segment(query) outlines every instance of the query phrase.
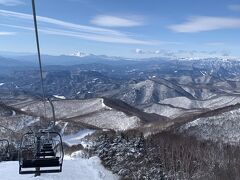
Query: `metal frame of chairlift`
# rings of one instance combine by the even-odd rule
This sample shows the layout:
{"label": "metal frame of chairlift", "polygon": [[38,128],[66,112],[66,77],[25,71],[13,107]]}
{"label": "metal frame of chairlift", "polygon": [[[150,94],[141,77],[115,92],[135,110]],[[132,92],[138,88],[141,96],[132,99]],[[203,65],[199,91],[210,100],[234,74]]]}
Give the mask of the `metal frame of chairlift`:
{"label": "metal frame of chairlift", "polygon": [[53,124],[49,123],[49,128],[45,129],[40,129],[37,133],[31,132],[26,133],[22,136],[21,143],[19,149],[19,174],[32,174],[39,175],[42,173],[57,173],[62,171],[62,169],[64,154],[61,134],[50,130],[55,126],[55,112],[53,104],[49,98],[49,100],[53,115]]}
{"label": "metal frame of chairlift", "polygon": [[4,150],[2,151],[0,151],[0,162],[3,161],[8,160],[10,153],[9,155],[10,150],[8,149],[10,149],[10,145],[8,140],[6,139],[0,139],[0,145],[5,146],[3,147],[0,146],[1,149],[0,150]]}
{"label": "metal frame of chairlift", "polygon": [[[21,142],[19,149],[19,174],[35,174],[35,176],[39,176],[42,173],[57,173],[62,171],[62,167],[64,155],[62,140],[60,133],[52,131],[55,125],[56,120],[55,117],[55,113],[54,106],[50,99],[48,99],[51,106],[53,117],[53,121],[51,121],[46,129],[41,129],[36,133],[32,131],[24,134],[22,137]],[[44,104],[45,116],[46,117],[45,93],[43,83],[43,73],[42,68],[40,48],[38,35],[37,20],[35,6],[35,2],[36,1],[32,0],[32,4],[33,16],[35,30],[36,40],[38,55],[40,75],[41,79],[42,95],[42,100]],[[55,140],[57,136],[60,140]]]}
{"label": "metal frame of chairlift", "polygon": [[[37,133],[29,132],[23,135],[21,143],[19,150],[19,174],[30,174],[51,173],[57,173],[62,171],[63,160],[64,154],[61,135],[57,132],[50,131],[46,130],[48,131],[41,131]],[[25,143],[25,139],[29,138],[33,140],[33,141],[29,143]],[[59,138],[59,143],[56,137],[57,135]],[[40,169],[43,168],[45,169]],[[28,170],[23,170],[26,169]]]}

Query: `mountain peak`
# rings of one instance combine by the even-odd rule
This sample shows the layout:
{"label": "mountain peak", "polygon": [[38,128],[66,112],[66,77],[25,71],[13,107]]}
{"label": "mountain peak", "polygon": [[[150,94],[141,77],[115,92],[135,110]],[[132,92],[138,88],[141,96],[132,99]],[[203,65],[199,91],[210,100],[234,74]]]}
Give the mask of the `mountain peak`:
{"label": "mountain peak", "polygon": [[83,57],[89,56],[90,54],[78,51],[77,52],[70,54],[70,56]]}

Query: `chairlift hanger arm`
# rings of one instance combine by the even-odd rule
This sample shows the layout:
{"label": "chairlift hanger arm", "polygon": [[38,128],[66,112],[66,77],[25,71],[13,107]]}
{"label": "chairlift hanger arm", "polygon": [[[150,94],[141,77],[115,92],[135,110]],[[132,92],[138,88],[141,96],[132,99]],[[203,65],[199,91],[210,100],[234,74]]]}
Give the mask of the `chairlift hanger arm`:
{"label": "chairlift hanger arm", "polygon": [[53,124],[54,122],[53,127],[54,127],[56,122],[55,109],[52,101],[49,97],[48,100],[51,106],[53,118]]}
{"label": "chairlift hanger arm", "polygon": [[42,96],[42,100],[44,104],[45,117],[46,115],[46,108],[45,99],[46,95],[45,97],[45,92],[43,80],[43,75],[42,64],[41,57],[40,46],[39,39],[38,30],[37,19],[36,15],[35,0],[32,0],[32,7],[33,15],[34,25],[35,33],[36,41],[38,56],[39,67],[41,82]]}

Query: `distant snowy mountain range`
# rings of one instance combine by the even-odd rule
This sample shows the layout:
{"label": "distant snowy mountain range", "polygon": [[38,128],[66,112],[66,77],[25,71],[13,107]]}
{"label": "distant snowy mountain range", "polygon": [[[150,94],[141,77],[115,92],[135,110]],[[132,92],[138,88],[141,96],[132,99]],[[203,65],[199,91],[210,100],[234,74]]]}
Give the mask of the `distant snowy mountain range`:
{"label": "distant snowy mountain range", "polygon": [[70,56],[83,57],[90,56],[91,54],[86,53],[78,51],[77,52],[70,54]]}
{"label": "distant snowy mountain range", "polygon": [[[131,61],[135,62],[154,61],[162,60],[173,61],[221,61],[229,62],[232,61],[237,61],[240,59],[233,57],[220,58],[216,57],[206,58],[191,57],[187,58],[175,57],[162,57],[140,58],[129,58],[113,56],[100,55],[96,55],[82,52],[80,51],[76,51],[76,52],[68,54],[58,55],[60,56],[54,55],[47,55],[43,54],[42,57],[43,64],[48,65],[72,65],[86,63],[91,63],[95,62],[100,63],[104,63],[104,61]],[[1,65],[2,67],[1,62],[8,60],[8,62],[5,62],[5,65],[11,64],[13,62],[17,65],[24,62],[27,63],[31,63],[27,65],[36,65],[38,61],[37,58],[36,54],[26,53],[16,53],[4,52],[0,52],[0,67]]]}

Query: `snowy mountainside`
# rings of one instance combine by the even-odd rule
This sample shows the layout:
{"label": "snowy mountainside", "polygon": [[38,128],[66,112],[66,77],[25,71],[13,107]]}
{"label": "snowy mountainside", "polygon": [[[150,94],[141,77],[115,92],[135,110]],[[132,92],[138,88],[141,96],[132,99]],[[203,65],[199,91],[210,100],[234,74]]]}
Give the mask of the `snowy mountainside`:
{"label": "snowy mountainside", "polygon": [[[134,82],[132,82],[127,85],[123,85],[112,97],[123,101],[131,105],[136,107],[140,107],[144,105],[154,104],[155,103],[172,104],[182,102],[182,104],[187,103],[187,108],[208,108],[209,104],[213,103],[217,104],[217,101],[222,101],[223,107],[225,99],[228,102],[233,101],[238,102],[240,92],[239,94],[238,90],[239,84],[238,80],[230,82],[223,80],[216,80],[212,76],[211,78],[215,80],[205,82],[192,83],[192,80],[186,79],[188,81],[187,85],[183,84],[180,84],[181,78],[173,76],[169,77],[162,78],[158,76],[156,77],[145,80]],[[193,107],[188,107],[189,103],[191,103]],[[213,99],[217,100],[215,103]],[[169,103],[170,100],[173,103]],[[190,78],[192,76],[187,76]],[[233,99],[236,98],[236,100]]]}
{"label": "snowy mountainside", "polygon": [[240,103],[240,97],[238,96],[223,96],[215,97],[205,100],[192,100],[186,97],[180,96],[181,97],[170,98],[159,101],[163,104],[168,104],[176,107],[190,109],[196,109],[201,108],[210,109],[214,109],[230,105],[234,105],[235,104]]}
{"label": "snowy mountainside", "polygon": [[144,105],[143,104],[140,108],[144,111],[150,113],[155,113],[173,119],[181,116],[185,116],[190,113],[191,114],[198,114],[207,111],[212,110],[231,105],[236,105],[234,104],[240,103],[240,97],[238,96],[232,96],[228,95],[230,96],[222,96],[214,97],[204,100],[195,100],[187,98],[188,97],[181,96],[173,98],[167,98],[157,103],[152,103]]}
{"label": "snowy mountainside", "polygon": [[[95,98],[97,99],[79,100],[59,100],[53,101],[53,103],[56,115],[56,118],[61,119],[66,118],[70,118],[87,114],[90,114],[96,111],[112,109],[103,104],[103,99],[99,98]],[[44,115],[44,106],[42,102],[37,100],[34,104],[30,105],[17,105],[16,107],[20,109],[25,112],[33,113],[39,116]],[[46,103],[47,111],[46,113],[48,118],[52,117],[52,113],[51,108],[49,103]]]}
{"label": "snowy mountainside", "polygon": [[199,118],[180,127],[180,132],[188,135],[195,136],[201,139],[212,140],[216,142],[222,142],[232,144],[237,144],[240,140],[240,134],[239,130],[240,126],[239,119],[240,113],[240,109],[236,109],[234,110],[228,111],[221,114],[209,117],[205,117]]}
{"label": "snowy mountainside", "polygon": [[120,93],[113,97],[121,100],[131,105],[140,105],[149,103],[153,102],[157,102],[166,98],[172,97],[176,97],[181,95],[181,92],[180,92],[173,88],[165,84],[161,83],[156,83],[155,81],[151,80],[145,80],[134,84],[130,84],[126,87],[120,90]]}
{"label": "snowy mountainside", "polygon": [[[48,61],[49,66],[46,66],[45,79],[46,93],[50,96],[56,95],[60,97],[66,97],[66,99],[81,99],[103,97],[115,98],[122,100],[135,107],[151,103],[157,103],[161,100],[183,96],[190,99],[205,100],[214,97],[230,95],[240,95],[239,89],[240,85],[239,77],[240,71],[239,72],[240,62],[235,60],[231,61],[214,58],[193,60],[185,59],[174,59],[154,58],[138,60],[129,60],[122,58],[118,58],[89,55],[84,57],[64,56],[44,56],[44,60]],[[27,69],[23,70],[13,71],[11,77],[3,76],[0,83],[4,83],[0,88],[1,91],[22,93],[23,92],[35,95],[39,95],[40,91],[40,86],[38,72],[34,68],[31,70]],[[24,61],[34,61],[33,56],[27,57],[18,57]],[[63,66],[61,62],[69,63],[71,64]],[[73,61],[76,63],[71,63]]]}
{"label": "snowy mountainside", "polygon": [[[96,130],[88,129],[84,129],[80,130],[80,131],[76,133],[66,134],[62,136],[62,138],[63,142],[70,146],[76,145],[80,144],[84,146],[87,144],[89,144],[89,142],[87,142],[83,139],[87,136],[92,135],[95,131]],[[65,133],[63,128],[62,130],[62,134]]]}
{"label": "snowy mountainside", "polygon": [[125,114],[125,113],[114,110],[110,110],[112,111],[99,111],[93,114],[87,115],[89,116],[77,117],[71,118],[72,121],[77,122],[79,121],[84,123],[88,124],[104,129],[109,129],[118,130],[116,131],[122,130],[133,129],[141,126],[141,121],[138,117],[134,116],[130,117]]}
{"label": "snowy mountainside", "polygon": [[[197,119],[204,118],[217,117],[224,113],[230,112],[240,108],[240,103],[237,103],[237,104],[226,106],[214,109],[207,109],[199,111],[200,110],[190,111],[186,112],[176,117],[173,117],[170,121],[160,122],[154,122],[147,124],[144,125],[139,128],[140,131],[143,132],[144,136],[148,136],[152,134],[157,134],[165,131],[169,131],[173,132],[178,131],[178,129],[182,126],[186,125],[186,124],[194,121]],[[228,121],[226,116],[224,120]]]}
{"label": "snowy mountainside", "polygon": [[145,112],[150,113],[155,113],[169,118],[173,119],[179,116],[189,113],[194,113],[201,112],[201,109],[188,109],[179,107],[175,107],[167,104],[154,103],[154,104],[148,106],[144,106],[143,109]]}
{"label": "snowy mountainside", "polygon": [[[114,100],[109,100],[101,98],[93,98],[95,99],[79,100],[54,100],[53,103],[54,104],[56,117],[57,119],[65,122],[82,123],[105,129],[122,130],[132,129],[141,126],[141,124],[148,121],[165,120],[166,118],[156,114],[151,114],[145,113],[131,106],[119,103],[119,102],[115,103]],[[37,100],[33,101],[26,101],[26,103],[16,103],[18,104],[10,103],[9,105],[20,110],[25,113],[31,115],[39,117],[44,115],[44,104],[40,101]],[[46,114],[48,118],[52,118],[52,113],[51,108],[49,103],[46,103],[46,107],[47,109]]]}
{"label": "snowy mountainside", "polygon": [[9,117],[5,118],[7,117],[3,118],[5,117],[0,117],[0,125],[4,126],[5,127],[14,131],[20,131],[28,126],[34,125],[35,123],[39,122],[40,118],[39,117],[35,117],[24,115],[17,115]]}

